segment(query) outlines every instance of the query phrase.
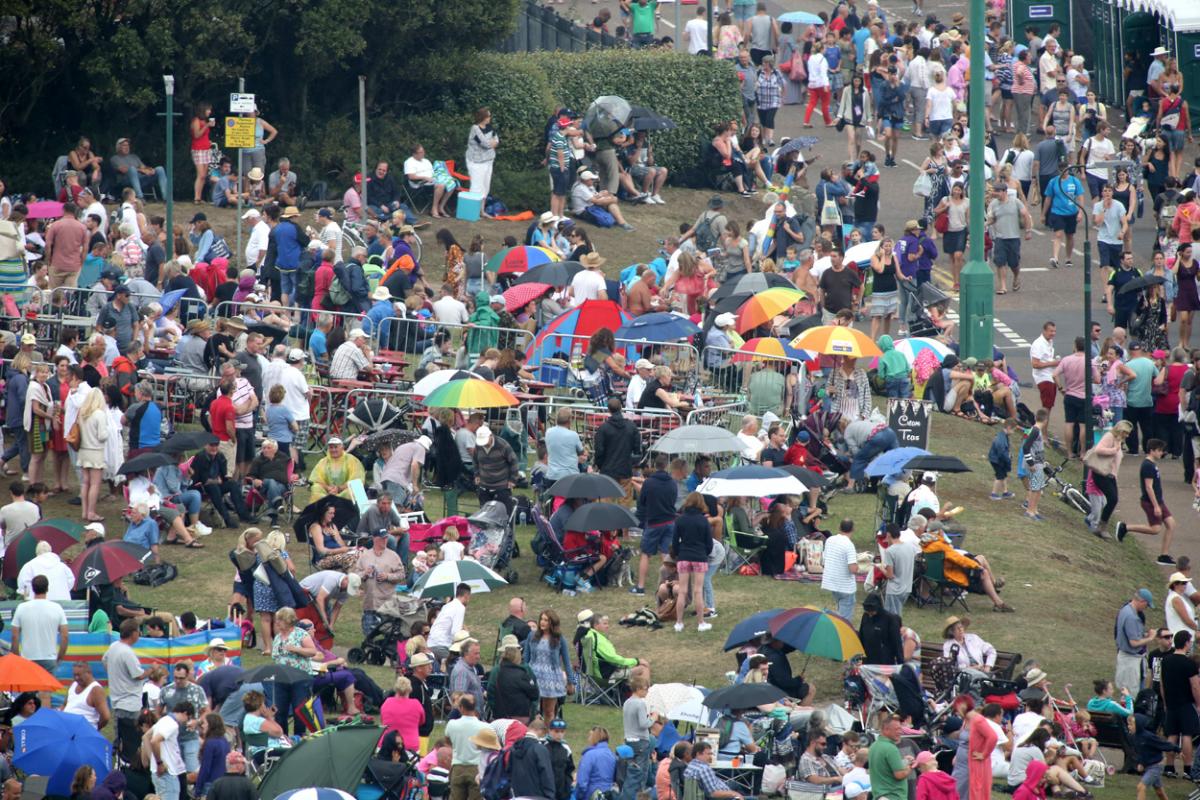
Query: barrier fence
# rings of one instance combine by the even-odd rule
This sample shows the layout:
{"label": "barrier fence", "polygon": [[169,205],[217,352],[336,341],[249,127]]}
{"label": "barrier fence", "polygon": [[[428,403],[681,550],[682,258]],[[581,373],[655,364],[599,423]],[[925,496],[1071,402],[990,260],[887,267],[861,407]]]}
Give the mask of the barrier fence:
{"label": "barrier fence", "polygon": [[717,347],[704,347],[701,363],[709,385],[719,392],[745,398],[746,412],[759,417],[769,410],[784,419],[800,414],[806,404],[808,389],[806,362],[800,359],[756,354],[752,355],[733,349]]}

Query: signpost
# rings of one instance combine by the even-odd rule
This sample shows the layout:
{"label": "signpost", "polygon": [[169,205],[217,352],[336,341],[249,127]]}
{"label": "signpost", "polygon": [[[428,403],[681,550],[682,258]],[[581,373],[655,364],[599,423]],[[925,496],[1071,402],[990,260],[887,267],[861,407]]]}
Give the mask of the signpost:
{"label": "signpost", "polygon": [[237,114],[251,113],[255,111],[255,95],[239,92],[230,94],[230,113]]}
{"label": "signpost", "polygon": [[[226,121],[226,148],[237,148],[238,152],[236,173],[238,182],[236,219],[237,229],[237,249],[235,258],[240,258],[242,253],[242,232],[243,228],[242,209],[242,200],[245,177],[243,173],[243,149],[254,149],[256,143],[255,138],[257,121],[255,117],[230,116]],[[257,110],[255,95],[244,93],[245,83],[244,78],[239,78],[238,92],[230,95],[230,115],[253,114]]]}
{"label": "signpost", "polygon": [[255,119],[248,117],[240,117],[230,116],[225,119],[225,135],[224,148],[231,149],[253,148],[255,143]]}
{"label": "signpost", "polygon": [[928,451],[933,405],[932,401],[893,398],[888,400],[888,425],[896,434],[901,447],[917,447]]}

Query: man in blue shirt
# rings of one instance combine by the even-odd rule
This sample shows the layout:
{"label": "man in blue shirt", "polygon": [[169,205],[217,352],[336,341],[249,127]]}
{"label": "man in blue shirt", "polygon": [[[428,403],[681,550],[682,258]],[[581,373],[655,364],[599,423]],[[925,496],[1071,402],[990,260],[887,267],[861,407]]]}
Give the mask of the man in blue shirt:
{"label": "man in blue shirt", "polygon": [[1059,268],[1058,254],[1065,243],[1066,265],[1069,269],[1072,265],[1071,255],[1073,251],[1074,236],[1083,212],[1078,200],[1084,195],[1084,185],[1076,176],[1077,168],[1064,163],[1060,168],[1059,175],[1051,180],[1046,187],[1043,198],[1044,206],[1048,201],[1049,211],[1047,221],[1054,234],[1050,264],[1051,268]]}
{"label": "man in blue shirt", "polygon": [[548,457],[548,467],[546,471],[546,479],[549,485],[560,479],[579,472],[580,460],[586,453],[580,437],[570,426],[574,416],[570,409],[562,408],[557,413],[555,426],[546,432],[545,441]]}
{"label": "man in blue shirt", "polygon": [[159,562],[159,531],[157,521],[148,516],[148,509],[145,503],[137,503],[130,511],[130,523],[122,540],[150,550],[154,557],[155,562]]}
{"label": "man in blue shirt", "polygon": [[382,342],[386,342],[387,327],[384,323],[387,319],[395,317],[402,317],[403,313],[396,310],[389,290],[383,286],[378,286],[370,296],[374,302],[362,320],[361,327],[367,334],[373,334],[377,326],[381,326],[379,339]]}
{"label": "man in blue shirt", "polygon": [[153,387],[143,380],[134,387],[135,402],[126,410],[123,419],[123,424],[129,427],[129,458],[157,447],[161,442],[161,429],[162,411],[153,400]]}
{"label": "man in blue shirt", "polygon": [[269,235],[268,260],[274,255],[273,265],[279,274],[280,294],[285,298],[296,298],[297,278],[301,254],[309,243],[309,237],[293,220],[301,214],[295,206],[288,206],[281,211],[276,207],[269,206],[266,211],[269,221],[275,223]]}
{"label": "man in blue shirt", "polygon": [[327,336],[333,325],[333,316],[327,313],[322,313],[317,315],[316,326],[309,339],[309,349],[312,355],[314,363],[325,366],[329,364],[329,355],[327,345]]}
{"label": "man in blue shirt", "polygon": [[900,131],[904,123],[904,103],[906,91],[899,82],[898,67],[889,66],[887,79],[877,90],[876,97],[880,129],[883,134],[885,153],[884,167],[896,167],[895,159]]}

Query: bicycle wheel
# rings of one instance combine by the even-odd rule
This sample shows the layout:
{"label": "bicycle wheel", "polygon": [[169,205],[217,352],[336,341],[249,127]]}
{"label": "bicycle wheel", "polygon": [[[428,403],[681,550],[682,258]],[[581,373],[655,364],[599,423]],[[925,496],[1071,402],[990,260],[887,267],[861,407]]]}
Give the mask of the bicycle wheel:
{"label": "bicycle wheel", "polygon": [[1091,505],[1086,496],[1073,486],[1069,486],[1064,489],[1061,500],[1080,513],[1086,515],[1091,512]]}
{"label": "bicycle wheel", "polygon": [[421,262],[423,244],[419,236],[414,232],[412,235],[412,241],[410,245],[413,253],[414,259],[418,264]]}

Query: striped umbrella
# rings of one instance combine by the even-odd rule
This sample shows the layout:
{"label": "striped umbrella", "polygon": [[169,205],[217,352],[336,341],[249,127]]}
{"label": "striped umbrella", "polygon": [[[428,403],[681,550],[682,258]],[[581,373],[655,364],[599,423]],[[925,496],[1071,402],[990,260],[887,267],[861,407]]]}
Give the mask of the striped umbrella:
{"label": "striped umbrella", "polygon": [[500,274],[521,274],[536,266],[561,259],[552,251],[543,247],[524,245],[519,245],[498,252],[486,263],[486,270],[496,272]]}
{"label": "striped umbrella", "polygon": [[851,327],[827,325],[808,329],[792,340],[791,347],[812,351],[826,355],[858,358],[883,355],[880,349],[867,335]]}
{"label": "striped umbrella", "polygon": [[517,405],[519,401],[506,389],[498,384],[478,378],[470,378],[450,381],[435,389],[425,397],[424,404],[427,408],[440,408],[473,409],[507,407]]}
{"label": "striped umbrella", "polygon": [[910,365],[914,363],[917,356],[923,350],[931,350],[940,362],[944,360],[946,356],[953,352],[950,347],[937,339],[925,337],[913,337],[900,340],[894,343],[895,349],[905,356]]}
{"label": "striped umbrella", "polygon": [[767,323],[805,297],[805,293],[797,289],[782,287],[772,287],[751,297],[739,308],[735,327],[738,332],[745,332]]}
{"label": "striped umbrella", "polygon": [[814,357],[805,351],[794,348],[777,338],[771,337],[757,337],[746,341],[731,358],[734,363],[742,363],[750,361],[765,361],[787,359],[806,361],[813,361]]}
{"label": "striped umbrella", "polygon": [[507,585],[507,581],[495,572],[476,561],[463,559],[459,561],[441,562],[427,572],[416,582],[411,591],[412,595],[419,598],[443,598],[448,599],[454,596],[455,588],[459,583],[467,583],[474,592],[490,592],[492,589]]}
{"label": "striped umbrella", "polygon": [[79,542],[64,531],[48,526],[35,526],[24,531],[12,539],[4,552],[2,577],[6,579],[14,579],[18,577],[21,568],[35,557],[37,545],[44,541],[50,544],[53,553],[61,553]]}
{"label": "striped umbrella", "polygon": [[82,540],[84,529],[83,525],[79,521],[63,518],[51,518],[38,521],[35,525],[31,526],[30,530],[38,530],[44,528],[52,528],[65,533],[78,541]]}
{"label": "striped umbrella", "polygon": [[851,622],[831,612],[811,606],[802,606],[783,612],[772,619],[769,624],[770,633],[776,639],[807,655],[825,658],[844,663],[857,655],[866,654],[856,631]]}

